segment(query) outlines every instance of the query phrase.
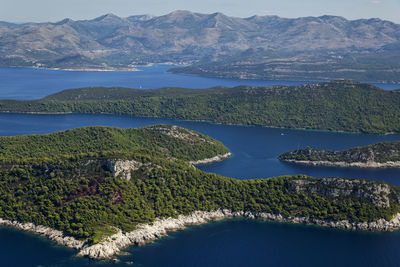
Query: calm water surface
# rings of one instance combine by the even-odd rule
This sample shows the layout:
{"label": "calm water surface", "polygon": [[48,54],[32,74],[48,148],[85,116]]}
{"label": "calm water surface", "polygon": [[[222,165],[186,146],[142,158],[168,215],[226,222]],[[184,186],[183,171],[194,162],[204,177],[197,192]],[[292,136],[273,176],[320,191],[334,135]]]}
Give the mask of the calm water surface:
{"label": "calm water surface", "polygon": [[392,184],[400,186],[400,169],[378,169],[317,167],[305,166],[280,162],[277,158],[282,153],[301,147],[310,146],[325,149],[343,149],[385,141],[400,140],[400,135],[374,135],[297,130],[213,124],[204,122],[194,122],[155,118],[146,118],[121,115],[89,114],[45,115],[19,114],[10,114],[0,113],[0,135],[41,134],[90,125],[102,125],[132,128],[151,125],[159,123],[174,124],[201,132],[221,141],[229,148],[233,155],[230,159],[210,165],[202,165],[200,169],[239,179],[264,178],[288,174],[306,174],[318,177],[333,177],[366,178],[370,179],[383,180]]}
{"label": "calm water surface", "polygon": [[[165,72],[173,66],[169,65],[155,65],[150,67],[140,67],[141,71],[132,72],[126,71],[106,72],[65,71],[30,68],[0,68],[0,99],[37,99],[60,91],[66,89],[93,86],[118,86],[142,89],[150,89],[171,86],[190,88],[206,88],[216,86],[223,86],[232,87],[242,85],[264,86],[277,85],[294,85],[308,83],[312,82],[300,81],[282,81],[260,80],[227,79],[199,77],[187,75],[178,75]],[[390,84],[375,84],[384,89],[399,89],[400,85]]]}
{"label": "calm water surface", "polygon": [[172,74],[166,71],[174,66],[168,65],[154,65],[150,67],[140,67],[141,71],[92,72],[78,71],[66,71],[30,68],[0,68],[0,80],[2,83],[0,86],[0,99],[37,99],[60,91],[66,89],[93,86],[104,86],[106,87],[117,86],[141,89],[151,89],[172,86],[190,88],[206,88],[216,86],[223,86],[232,87],[242,85],[264,86],[275,85],[295,85],[311,82],[278,81],[260,80],[224,79],[214,78],[208,78],[185,75]]}
{"label": "calm water surface", "polygon": [[[400,232],[388,233],[368,233],[327,229],[318,227],[239,220],[228,220],[200,226],[189,227],[189,229],[172,233],[167,237],[147,246],[127,248],[133,255],[121,257],[121,266],[133,260],[135,266],[400,266]],[[400,187],[400,171],[396,169],[372,169],[309,167],[283,163],[276,159],[279,154],[300,147],[309,146],[327,149],[345,149],[350,147],[400,139],[400,135],[372,135],[248,127],[195,122],[113,115],[84,115],[80,114],[50,115],[0,114],[0,135],[5,136],[38,133],[45,133],[89,125],[103,125],[123,127],[137,127],[161,123],[180,125],[209,135],[223,142],[233,152],[233,157],[223,162],[199,167],[203,170],[241,179],[248,179],[300,173],[320,177],[335,176],[383,180]],[[27,99],[38,98],[66,88],[97,85],[111,86],[115,85],[141,88],[155,88],[163,86],[176,86],[200,88],[218,85],[233,86],[244,83],[253,85],[292,84],[287,82],[247,81],[203,78],[165,73],[167,66],[155,66],[140,72],[93,73],[75,72],[65,72],[31,69],[0,69],[0,98],[12,98]],[[0,266],[116,266],[116,264],[97,262],[74,257],[75,251],[57,246],[42,238],[8,228],[0,228]]]}

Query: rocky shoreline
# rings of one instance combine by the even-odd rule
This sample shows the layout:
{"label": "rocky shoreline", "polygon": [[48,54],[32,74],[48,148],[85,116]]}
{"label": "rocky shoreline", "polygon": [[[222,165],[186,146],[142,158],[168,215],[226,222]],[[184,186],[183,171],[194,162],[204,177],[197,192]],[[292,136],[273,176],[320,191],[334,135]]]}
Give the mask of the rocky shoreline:
{"label": "rocky shoreline", "polygon": [[372,162],[373,161],[365,162],[346,162],[342,161],[338,162],[330,161],[318,161],[296,160],[285,160],[287,159],[281,161],[292,163],[306,165],[319,166],[323,166],[344,167],[349,167],[370,168],[400,168],[400,161],[389,161],[384,163]]}
{"label": "rocky shoreline", "polygon": [[85,243],[84,241],[81,241],[69,236],[65,236],[62,231],[56,230],[45,226],[37,225],[30,223],[22,223],[15,221],[7,220],[0,218],[0,226],[6,226],[21,230],[30,232],[47,238],[59,245],[78,250],[84,247]]}
{"label": "rocky shoreline", "polygon": [[43,226],[36,226],[31,223],[21,223],[14,221],[0,219],[0,225],[12,227],[22,230],[28,231],[46,237],[60,245],[79,250],[77,255],[97,260],[106,260],[111,259],[116,255],[120,254],[123,249],[132,245],[142,245],[153,241],[167,235],[168,231],[184,230],[187,225],[198,225],[213,221],[232,218],[244,218],[280,222],[315,225],[341,229],[371,231],[392,231],[400,229],[400,213],[396,214],[391,221],[383,219],[373,222],[362,222],[356,223],[345,220],[341,221],[334,221],[324,220],[306,217],[289,217],[267,213],[257,212],[246,212],[242,211],[236,212],[224,209],[215,211],[197,211],[188,215],[180,215],[176,218],[156,219],[152,224],[139,224],[133,232],[124,233],[120,230],[100,243],[89,246],[83,241],[77,240],[75,238],[66,236],[60,231]]}
{"label": "rocky shoreline", "polygon": [[217,162],[222,161],[232,156],[232,153],[228,152],[228,153],[222,155],[218,155],[214,157],[210,158],[208,158],[196,161],[189,161],[189,164],[192,165],[200,165],[209,164]]}
{"label": "rocky shoreline", "polygon": [[81,249],[78,255],[88,257],[94,259],[108,259],[119,253],[121,249],[123,249],[131,245],[142,245],[153,241],[166,235],[168,231],[173,231],[185,229],[185,226],[203,224],[212,221],[231,218],[244,218],[261,220],[266,221],[271,221],[304,224],[317,225],[327,227],[351,230],[376,231],[392,231],[400,229],[400,213],[395,215],[393,219],[389,221],[382,219],[375,222],[368,222],[358,223],[350,222],[346,220],[342,221],[332,221],[316,219],[304,217],[287,217],[280,215],[276,215],[268,213],[250,212],[233,212],[229,210],[219,210],[211,212],[197,211],[189,215],[181,215],[177,218],[158,219],[152,224],[146,224],[138,225],[137,229],[128,233],[119,232],[101,243]]}

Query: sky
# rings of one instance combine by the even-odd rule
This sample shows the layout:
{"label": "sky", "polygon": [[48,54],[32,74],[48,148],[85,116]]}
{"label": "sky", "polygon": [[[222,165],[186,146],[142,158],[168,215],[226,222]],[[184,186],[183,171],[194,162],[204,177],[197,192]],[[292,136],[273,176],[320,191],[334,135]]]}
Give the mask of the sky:
{"label": "sky", "polygon": [[163,15],[176,10],[186,10],[203,13],[221,12],[229,16],[244,17],[249,17],[253,15],[276,15],[291,18],[309,16],[334,15],[342,16],[348,19],[373,18],[380,18],[400,23],[400,0],[199,0],[95,0],[0,0],[0,21],[19,22],[55,22],[66,18],[77,19],[91,19],[109,13],[124,17],[142,14]]}

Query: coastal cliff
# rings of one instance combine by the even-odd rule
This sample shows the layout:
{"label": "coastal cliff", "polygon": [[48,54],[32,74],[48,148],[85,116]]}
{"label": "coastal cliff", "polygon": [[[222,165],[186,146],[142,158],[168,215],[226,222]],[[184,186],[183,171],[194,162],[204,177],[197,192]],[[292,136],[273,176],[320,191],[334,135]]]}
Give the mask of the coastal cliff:
{"label": "coastal cliff", "polygon": [[308,148],[299,149],[279,155],[279,160],[287,162],[310,165],[321,165],[328,166],[349,167],[376,168],[400,168],[400,142],[389,142],[379,143],[371,145],[358,147],[340,151],[333,151]]}

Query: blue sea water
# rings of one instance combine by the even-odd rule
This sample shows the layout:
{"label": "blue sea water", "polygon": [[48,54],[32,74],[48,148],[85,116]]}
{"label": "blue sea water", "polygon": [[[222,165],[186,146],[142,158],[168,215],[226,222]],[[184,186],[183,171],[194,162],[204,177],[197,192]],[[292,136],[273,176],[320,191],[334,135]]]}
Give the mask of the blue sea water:
{"label": "blue sea water", "polygon": [[100,72],[92,71],[88,72],[84,71],[67,71],[31,68],[0,68],[0,80],[2,83],[0,87],[0,99],[36,99],[67,89],[94,86],[103,86],[107,87],[116,86],[140,89],[152,89],[171,86],[175,87],[196,88],[206,88],[216,86],[223,86],[232,87],[242,85],[264,86],[275,85],[295,85],[310,82],[256,80],[206,78],[188,75],[180,75],[169,73],[166,71],[175,66],[158,64],[148,67],[139,67],[140,71],[124,71]]}
{"label": "blue sea water", "polygon": [[318,266],[334,267],[339,266],[359,266],[368,267],[399,266],[400,258],[399,248],[400,232],[386,233],[374,233],[329,229],[321,227],[245,220],[246,219],[235,219],[216,222],[198,226],[190,226],[186,230],[169,233],[169,236],[142,247],[131,247],[125,250],[132,255],[119,257],[121,263],[99,262],[75,257],[74,251],[57,246],[42,238],[26,233],[8,228],[0,229],[0,266],[127,266],[126,262],[133,262],[133,266],[141,267],[148,266],[194,267],[219,266],[239,267],[244,266],[297,266],[301,267]]}
{"label": "blue sea water", "polygon": [[276,157],[285,152],[307,146],[325,149],[341,149],[387,141],[400,140],[400,134],[386,135],[374,135],[347,133],[339,133],[323,131],[310,131],[246,126],[226,125],[203,122],[183,121],[170,119],[137,117],[122,115],[96,114],[60,114],[56,115],[28,114],[18,114],[0,113],[0,136],[28,134],[41,134],[90,125],[100,125],[130,128],[141,127],[161,123],[177,125],[198,131],[221,141],[229,148],[234,156],[224,161],[209,165],[198,166],[203,170],[234,178],[243,179],[264,178],[289,174],[305,174],[318,177],[338,177],[361,178],[383,180],[389,183],[400,186],[400,170],[387,168],[378,169],[319,167],[306,166],[280,162]]}
{"label": "blue sea water", "polygon": [[[225,79],[197,77],[198,76],[172,74],[166,71],[174,66],[158,64],[150,67],[139,67],[140,71],[93,72],[77,71],[66,71],[31,68],[0,68],[0,99],[37,99],[60,91],[66,89],[93,86],[117,86],[141,89],[151,89],[171,86],[191,88],[206,88],[216,86],[221,86],[232,87],[242,85],[262,86],[279,85],[295,85],[307,83],[313,83],[306,81],[283,81],[261,80]],[[396,89],[400,88],[400,84],[375,84],[384,89]]]}
{"label": "blue sea water", "polygon": [[[400,232],[388,233],[368,233],[353,231],[335,230],[318,227],[250,221],[244,220],[227,220],[200,226],[193,226],[184,231],[175,232],[151,244],[141,247],[130,247],[126,251],[131,252],[131,256],[121,256],[121,265],[133,261],[135,266],[400,266]],[[333,176],[382,180],[400,186],[400,169],[371,169],[312,167],[281,163],[276,159],[279,154],[300,147],[309,146],[327,149],[345,149],[350,147],[400,139],[400,135],[373,135],[251,127],[162,119],[100,114],[94,115],[75,114],[57,115],[0,114],[0,135],[5,136],[38,133],[45,133],[89,125],[103,125],[123,127],[137,127],[161,123],[180,125],[209,135],[223,142],[233,152],[233,158],[211,165],[199,166],[203,170],[241,179],[263,178],[280,175],[301,173],[319,177]],[[268,81],[247,81],[203,78],[165,73],[166,66],[153,66],[142,72],[94,73],[65,72],[31,69],[0,69],[0,98],[37,98],[66,88],[94,85],[139,87],[139,80],[143,88],[155,88],[167,85],[199,88],[220,85],[232,86],[242,83],[254,82],[254,85],[267,85]],[[24,232],[2,227],[0,231],[0,266],[117,266],[111,263],[97,262],[75,257],[75,251],[57,246],[45,239]],[[138,82],[131,86],[127,84],[133,81]],[[285,84],[288,82],[275,82]]]}

